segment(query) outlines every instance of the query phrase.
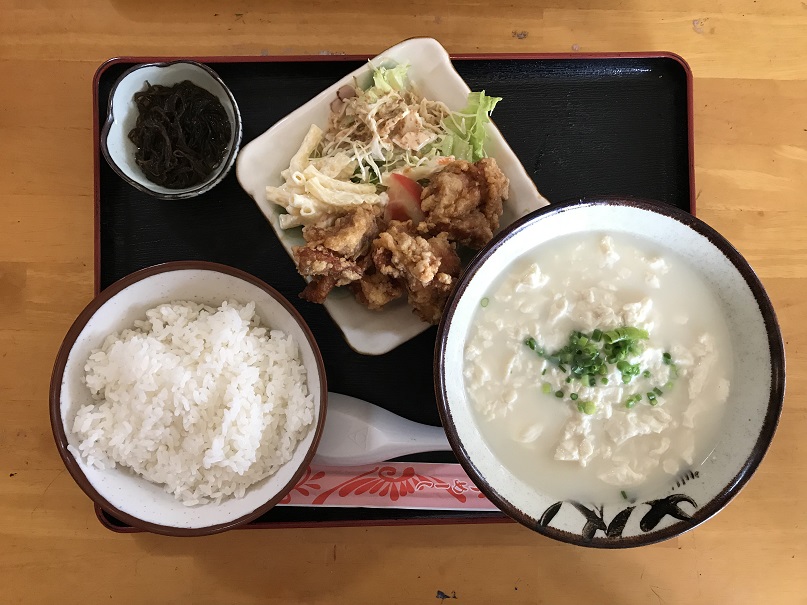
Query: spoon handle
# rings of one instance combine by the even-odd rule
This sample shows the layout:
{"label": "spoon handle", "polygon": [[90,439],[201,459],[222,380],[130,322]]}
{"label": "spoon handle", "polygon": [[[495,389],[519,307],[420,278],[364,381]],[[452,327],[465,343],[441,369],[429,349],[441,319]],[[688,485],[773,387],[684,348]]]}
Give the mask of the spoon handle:
{"label": "spoon handle", "polygon": [[343,394],[329,393],[325,428],[314,459],[318,464],[330,466],[355,466],[375,463],[409,454],[431,451],[447,451],[451,449],[442,427],[436,427],[413,422],[367,402]]}

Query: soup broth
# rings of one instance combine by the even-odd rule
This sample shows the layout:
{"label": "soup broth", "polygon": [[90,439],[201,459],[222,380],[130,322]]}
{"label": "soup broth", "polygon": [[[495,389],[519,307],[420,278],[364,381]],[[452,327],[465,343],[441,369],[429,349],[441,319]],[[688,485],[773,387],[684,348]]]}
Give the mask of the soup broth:
{"label": "soup broth", "polygon": [[683,260],[640,239],[620,234],[570,235],[537,247],[511,264],[482,300],[469,329],[464,357],[464,380],[481,435],[509,472],[553,497],[599,503],[654,497],[687,471],[698,469],[714,449],[729,393],[731,374],[731,338],[714,293]]}

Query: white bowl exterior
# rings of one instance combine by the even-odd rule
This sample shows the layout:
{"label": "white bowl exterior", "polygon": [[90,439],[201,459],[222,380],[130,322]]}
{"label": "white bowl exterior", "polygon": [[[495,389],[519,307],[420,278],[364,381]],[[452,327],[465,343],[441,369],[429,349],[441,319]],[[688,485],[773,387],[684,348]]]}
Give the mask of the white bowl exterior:
{"label": "white bowl exterior", "polygon": [[[254,199],[271,224],[281,242],[290,254],[292,246],[304,244],[298,229],[284,231],[279,224],[280,207],[266,200],[265,190],[268,185],[278,186],[283,183],[280,172],[288,168],[291,158],[298,149],[312,123],[326,128],[332,102],[338,89],[356,79],[362,84],[368,82],[372,66],[366,65],[346,76],[273,126],[242,149],[236,165],[237,177],[242,186]],[[353,349],[366,354],[384,354],[430,327],[413,315],[411,308],[403,300],[389,305],[381,312],[368,310],[347,293],[334,293],[323,303]],[[409,78],[426,98],[442,101],[452,110],[458,110],[465,106],[470,89],[452,66],[448,53],[435,39],[418,38],[405,41],[387,50],[371,60],[371,65],[410,63]],[[521,217],[547,204],[520,162],[495,126],[489,125],[486,148],[510,180],[510,198],[505,204],[500,226],[505,227]]]}
{"label": "white bowl exterior", "polygon": [[[742,337],[733,343],[733,375],[723,428],[716,449],[700,470],[699,480],[687,483],[685,491],[701,507],[715,497],[733,481],[745,463],[757,439],[765,418],[771,385],[771,361],[766,330],[760,308],[743,277],[725,255],[705,237],[672,218],[635,207],[612,205],[580,205],[532,222],[507,239],[478,269],[458,302],[448,330],[445,353],[445,385],[448,405],[460,441],[470,460],[493,490],[518,509],[536,520],[556,501],[508,472],[481,437],[465,388],[463,374],[464,344],[479,301],[505,269],[517,258],[545,242],[574,233],[591,232],[624,233],[644,238],[662,250],[669,250],[685,260],[712,288],[724,310],[730,334]],[[579,534],[583,524],[580,514],[573,507],[562,507],[551,522],[552,527]],[[640,535],[639,520],[650,506],[637,504],[645,509],[632,515],[621,536]],[[605,506],[604,518],[610,518],[625,506]],[[667,515],[654,531],[661,530],[677,521]],[[681,508],[693,512],[687,503]]]}
{"label": "white bowl exterior", "polygon": [[159,304],[183,299],[218,307],[223,300],[235,300],[241,303],[255,302],[257,312],[263,324],[292,335],[296,340],[308,377],[308,392],[314,395],[315,409],[314,420],[306,437],[297,445],[292,458],[274,474],[248,489],[243,498],[226,500],[220,504],[208,504],[191,507],[185,506],[162,488],[122,468],[101,470],[88,466],[83,459],[77,459],[78,465],[97,492],[118,509],[146,522],[181,528],[202,528],[229,522],[252,512],[273,498],[292,478],[312,446],[321,409],[320,384],[316,358],[301,327],[282,305],[261,288],[230,275],[207,270],[186,269],[155,274],[129,286],[107,301],[92,317],[79,335],[68,357],[61,385],[61,416],[68,443],[77,448],[79,442],[72,430],[74,418],[82,405],[93,402],[90,393],[82,379],[85,364],[93,349],[98,349],[109,334],[131,327],[136,319],[145,318],[145,312]]}
{"label": "white bowl exterior", "polygon": [[192,63],[178,62],[163,65],[157,64],[149,64],[133,70],[118,83],[114,91],[111,106],[113,120],[106,138],[106,145],[110,158],[125,175],[145,188],[159,194],[172,195],[192,194],[197,195],[208,190],[224,178],[235,162],[236,153],[224,160],[224,164],[217,167],[203,186],[197,185],[184,189],[172,189],[160,186],[148,179],[135,161],[136,146],[129,138],[128,134],[135,127],[138,115],[138,111],[134,99],[135,93],[145,90],[146,84],[169,86],[188,80],[217,97],[229,118],[232,128],[228,150],[239,145],[242,136],[239,110],[226,90],[209,72]]}

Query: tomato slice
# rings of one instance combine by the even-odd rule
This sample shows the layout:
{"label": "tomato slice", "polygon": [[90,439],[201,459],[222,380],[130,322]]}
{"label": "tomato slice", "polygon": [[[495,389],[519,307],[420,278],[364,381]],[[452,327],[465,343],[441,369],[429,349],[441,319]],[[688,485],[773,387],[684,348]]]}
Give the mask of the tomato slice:
{"label": "tomato slice", "polygon": [[389,176],[387,193],[389,197],[385,212],[385,219],[402,221],[411,220],[416,225],[426,217],[421,208],[421,196],[423,188],[419,183],[399,173],[393,173]]}

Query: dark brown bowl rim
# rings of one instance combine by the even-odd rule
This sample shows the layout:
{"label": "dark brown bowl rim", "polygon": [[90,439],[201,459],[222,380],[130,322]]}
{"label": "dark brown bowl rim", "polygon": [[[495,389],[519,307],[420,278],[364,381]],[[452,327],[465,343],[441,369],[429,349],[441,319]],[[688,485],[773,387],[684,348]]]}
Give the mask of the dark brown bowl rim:
{"label": "dark brown bowl rim", "polygon": [[[117,281],[105,289],[92,300],[78,316],[69,329],[57,354],[51,378],[49,400],[51,428],[58,451],[69,473],[87,496],[108,513],[132,526],[149,532],[173,536],[199,536],[219,533],[247,523],[263,515],[281,500],[298,482],[314,457],[325,423],[327,403],[327,383],[323,359],[313,334],[303,318],[287,299],[271,286],[251,274],[227,265],[204,261],[174,261],[148,267],[135,272]],[[72,455],[67,449],[67,439],[61,416],[61,385],[68,357],[78,337],[92,316],[108,301],[127,287],[144,279],[159,274],[188,269],[210,271],[233,276],[260,288],[282,305],[301,327],[314,354],[320,381],[320,411],[312,443],[298,470],[284,487],[271,499],[251,512],[236,519],[215,525],[197,528],[181,528],[144,521],[120,510],[99,494],[84,474]]]}
{"label": "dark brown bowl rim", "polygon": [[[185,200],[205,193],[220,183],[235,165],[235,160],[240,149],[243,136],[242,120],[239,107],[233,94],[218,74],[208,66],[197,61],[188,59],[177,59],[168,61],[159,61],[136,64],[125,71],[114,83],[110,91],[107,107],[107,116],[100,134],[100,143],[101,153],[113,171],[127,183],[143,193],[162,200]],[[185,190],[180,190],[176,193],[164,193],[156,191],[128,177],[111,156],[108,146],[108,136],[115,119],[113,111],[113,104],[119,84],[132,73],[147,67],[167,68],[179,64],[188,64],[197,67],[210,75],[224,90],[233,109],[235,135],[233,139],[233,144],[225,157],[209,178],[193,188]]]}
{"label": "dark brown bowl rim", "polygon": [[[734,246],[714,229],[685,211],[665,203],[624,196],[594,196],[574,199],[544,207],[518,220],[497,235],[468,265],[450,296],[438,328],[435,348],[434,379],[438,410],[450,444],[461,465],[477,487],[501,510],[524,526],[553,539],[581,546],[600,548],[624,548],[642,546],[660,542],[683,534],[711,518],[726,506],[742,489],[757,469],[771,444],[781,413],[785,389],[785,355],[781,332],[772,303],[754,270]],[[759,307],[766,328],[771,362],[771,385],[766,414],[757,439],[749,455],[737,475],[709,502],[695,510],[690,521],[678,521],[662,529],[630,537],[584,539],[581,535],[543,525],[513,505],[490,486],[471,459],[460,440],[448,405],[443,361],[445,356],[446,339],[458,301],[481,265],[506,241],[533,221],[581,207],[615,205],[632,207],[666,216],[683,224],[705,237],[720,250],[735,267],[748,285]]]}

